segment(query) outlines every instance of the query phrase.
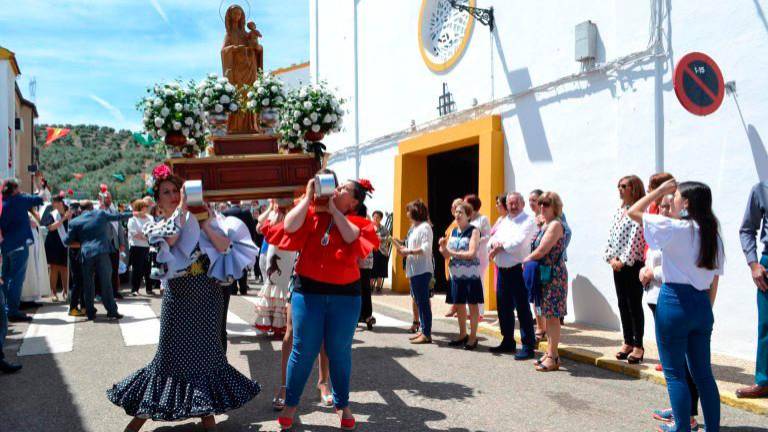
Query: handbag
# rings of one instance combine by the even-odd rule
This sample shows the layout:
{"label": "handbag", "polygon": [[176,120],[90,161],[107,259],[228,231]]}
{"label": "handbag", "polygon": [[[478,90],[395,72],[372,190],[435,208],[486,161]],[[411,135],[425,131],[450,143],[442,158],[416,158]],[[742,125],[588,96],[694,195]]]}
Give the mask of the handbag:
{"label": "handbag", "polygon": [[551,282],[552,278],[552,266],[546,265],[539,265],[539,282],[542,284],[546,284]]}

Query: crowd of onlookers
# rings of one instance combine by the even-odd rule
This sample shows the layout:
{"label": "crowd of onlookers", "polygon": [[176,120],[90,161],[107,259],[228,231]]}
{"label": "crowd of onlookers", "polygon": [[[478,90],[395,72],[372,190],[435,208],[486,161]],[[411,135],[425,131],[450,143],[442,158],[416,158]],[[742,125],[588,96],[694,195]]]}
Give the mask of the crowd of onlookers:
{"label": "crowd of onlookers", "polygon": [[[496,223],[480,212],[482,203],[475,194],[454,201],[450,209],[454,221],[444,233],[435,234],[426,203],[417,199],[406,206],[410,227],[405,239],[392,238],[382,212],[374,211],[371,218],[382,245],[359,262],[363,300],[359,319],[372,329],[374,322],[370,293],[380,291],[387,277],[390,247],[401,257],[413,299],[412,344],[432,343],[432,298],[436,262],[433,250],[436,235],[449,283],[445,301],[452,306],[448,315],[457,317],[458,333],[447,345],[474,351],[478,346],[477,328],[482,319],[487,268],[492,265],[500,330],[504,339],[489,352],[513,353],[516,360],[535,359],[539,341],[547,340],[547,349],[535,361],[536,371],[557,371],[561,365],[558,347],[568,296],[567,250],[572,233],[564,213],[564,202],[556,192],[536,189],[525,196],[517,192],[499,195],[495,201]],[[619,203],[613,217],[603,258],[612,269],[624,341],[614,356],[633,365],[644,361],[644,298],[653,314],[661,362],[657,369],[664,371],[673,408],[653,413],[662,423],[659,430],[675,430],[675,418],[690,418],[690,429],[697,429],[698,400],[710,431],[719,425],[719,395],[710,364],[710,338],[714,321],[712,310],[725,257],[709,186],[698,182],[677,182],[669,172],[652,175],[646,191],[642,180],[632,174],[617,181]],[[95,318],[94,298],[103,302],[109,319],[121,318],[113,298],[119,298],[120,273],[130,273],[131,295],[137,295],[143,282],[148,296],[160,288],[150,272],[153,253],[141,228],[159,215],[151,196],[133,201],[128,212],[115,206],[107,189],[100,192],[98,202],[68,200],[62,195],[51,196],[43,184],[38,195],[20,194],[18,181],[8,179],[2,186],[3,205],[0,220],[3,284],[0,293],[2,322],[30,321],[20,308],[26,278],[47,279],[52,300],[58,301],[58,286],[70,303],[69,315]],[[260,225],[279,223],[293,206],[292,200],[271,200],[269,206],[249,208],[233,203],[219,207],[220,213],[242,219],[261,249],[260,264],[253,267],[258,280],[269,280],[279,291],[263,290],[264,303],[257,308],[257,326],[282,338],[287,327],[275,299],[289,296],[296,255],[284,255],[261,238]],[[737,397],[768,397],[768,250],[758,259],[757,241],[768,244],[768,186],[760,182],[752,190],[740,233],[744,252],[758,290],[759,332],[756,384],[738,391]],[[247,293],[247,272],[232,286],[232,293]],[[19,368],[0,359],[2,372],[13,372]],[[514,338],[516,321],[520,327],[520,347]],[[0,345],[7,330],[7,322],[0,330]],[[363,205],[358,216],[369,217]],[[40,272],[40,260],[48,271]]]}

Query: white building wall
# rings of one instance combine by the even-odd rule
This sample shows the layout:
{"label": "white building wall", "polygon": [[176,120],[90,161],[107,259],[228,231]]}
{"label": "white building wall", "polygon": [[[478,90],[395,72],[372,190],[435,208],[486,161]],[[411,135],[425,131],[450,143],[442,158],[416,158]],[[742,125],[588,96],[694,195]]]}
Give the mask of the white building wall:
{"label": "white building wall", "polygon": [[[365,142],[408,128],[412,119],[419,124],[435,119],[443,81],[447,83],[459,110],[470,108],[474,97],[482,104],[580,71],[580,65],[574,61],[574,25],[588,19],[597,24],[602,42],[600,63],[646,49],[651,35],[651,1],[521,2],[477,0],[479,8],[494,5],[497,24],[496,37],[491,37],[488,28],[476,22],[467,50],[454,68],[443,74],[432,73],[422,61],[418,48],[419,0],[325,0],[319,3],[319,15],[315,16],[315,0],[310,0],[311,69],[339,90],[343,98],[354,101],[354,1],[358,4],[358,70],[360,142],[364,145],[360,160],[360,176],[373,179],[377,191],[368,208],[392,211],[395,140],[377,144],[375,152],[365,148]],[[700,180],[710,185],[726,248],[727,264],[715,308],[714,350],[748,358],[755,356],[757,315],[754,288],[740,248],[738,230],[750,187],[762,178],[768,180],[768,156],[760,135],[768,132],[768,95],[761,88],[768,61],[768,25],[762,17],[768,4],[759,1],[733,0],[726,9],[719,1],[665,2],[671,9],[664,25],[669,56],[663,63],[663,112],[665,169],[681,180]],[[601,260],[612,212],[619,203],[615,183],[622,175],[638,174],[645,182],[654,171],[655,65],[651,59],[607,74],[598,73],[518,100],[500,108],[506,140],[505,179],[506,189],[527,192],[536,187],[560,192],[574,235],[569,251],[569,319],[619,329],[618,310],[610,267]],[[735,80],[746,125],[753,125],[749,138],[732,98],[727,95],[720,110],[707,117],[696,117],[683,109],[674,95],[671,79],[675,62],[690,51],[704,51],[717,61],[727,80]],[[330,165],[344,177],[354,176],[354,106],[350,102],[344,130],[325,139],[333,155]],[[646,316],[646,338],[654,338],[650,311]]]}
{"label": "white building wall", "polygon": [[309,64],[295,69],[274,73],[285,85],[289,89],[297,88],[311,83]]}
{"label": "white building wall", "polygon": [[9,167],[9,146],[13,145],[15,147],[16,138],[15,123],[15,75],[9,60],[0,60],[0,178],[7,178],[13,176],[15,172],[15,167],[12,160]]}

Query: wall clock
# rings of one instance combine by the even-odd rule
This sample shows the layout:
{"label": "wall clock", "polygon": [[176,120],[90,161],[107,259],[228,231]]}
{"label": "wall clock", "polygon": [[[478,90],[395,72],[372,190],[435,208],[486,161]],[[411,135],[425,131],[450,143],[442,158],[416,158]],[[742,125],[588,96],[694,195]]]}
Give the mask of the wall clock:
{"label": "wall clock", "polygon": [[[464,11],[453,8],[450,0],[422,0],[419,19],[419,47],[421,55],[428,68],[434,72],[444,72],[454,66],[465,50],[469,41],[475,17]],[[476,0],[454,0],[458,3],[474,7]]]}

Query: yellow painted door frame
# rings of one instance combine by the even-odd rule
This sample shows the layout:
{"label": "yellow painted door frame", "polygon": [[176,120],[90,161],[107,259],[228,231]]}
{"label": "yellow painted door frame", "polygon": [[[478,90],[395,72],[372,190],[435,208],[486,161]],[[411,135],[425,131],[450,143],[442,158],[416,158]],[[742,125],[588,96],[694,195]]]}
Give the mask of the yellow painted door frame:
{"label": "yellow painted door frame", "polygon": [[[504,136],[500,115],[491,115],[459,124],[451,127],[423,134],[400,142],[395,160],[395,180],[393,234],[395,238],[404,239],[407,234],[409,223],[405,210],[407,203],[420,197],[428,204],[427,158],[431,155],[473,145],[478,145],[479,168],[478,173],[478,195],[483,203],[481,213],[487,216],[492,223],[497,217],[494,211],[495,197],[504,191]],[[409,292],[409,285],[403,269],[401,259],[395,259],[394,263],[392,285],[394,292]],[[486,310],[496,310],[495,283],[492,266],[484,276]],[[441,265],[442,259],[436,256],[436,264]]]}

